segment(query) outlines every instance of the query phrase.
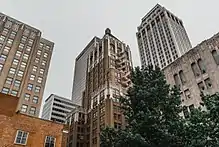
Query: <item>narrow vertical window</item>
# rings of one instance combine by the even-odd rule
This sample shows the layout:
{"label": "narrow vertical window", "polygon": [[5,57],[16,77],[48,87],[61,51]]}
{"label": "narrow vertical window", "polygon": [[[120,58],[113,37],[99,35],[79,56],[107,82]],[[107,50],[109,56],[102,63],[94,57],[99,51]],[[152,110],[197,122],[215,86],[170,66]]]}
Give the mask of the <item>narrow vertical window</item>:
{"label": "narrow vertical window", "polygon": [[200,69],[202,74],[206,73],[206,67],[202,59],[198,59],[197,64],[198,62],[199,69]]}

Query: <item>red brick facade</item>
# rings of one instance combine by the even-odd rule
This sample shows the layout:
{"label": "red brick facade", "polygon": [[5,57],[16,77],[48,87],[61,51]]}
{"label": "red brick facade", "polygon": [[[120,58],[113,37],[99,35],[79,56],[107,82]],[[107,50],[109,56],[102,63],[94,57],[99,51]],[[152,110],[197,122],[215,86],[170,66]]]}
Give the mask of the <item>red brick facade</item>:
{"label": "red brick facade", "polygon": [[45,120],[19,113],[20,112],[15,112],[17,106],[18,100],[18,98],[2,94],[0,94],[0,147],[15,147],[20,146],[22,145],[17,145],[14,143],[15,141],[17,130],[21,130],[27,132],[28,132],[28,136],[26,145],[24,146],[31,147],[44,147],[46,136],[51,136],[55,138],[55,147],[64,147],[66,146],[65,141],[65,134],[63,133],[64,125]]}

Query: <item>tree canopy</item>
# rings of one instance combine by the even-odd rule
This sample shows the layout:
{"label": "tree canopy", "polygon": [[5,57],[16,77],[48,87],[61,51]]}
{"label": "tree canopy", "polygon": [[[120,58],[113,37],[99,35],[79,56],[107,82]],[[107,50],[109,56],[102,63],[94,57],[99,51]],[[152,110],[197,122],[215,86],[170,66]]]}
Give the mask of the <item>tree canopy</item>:
{"label": "tree canopy", "polygon": [[[187,118],[183,118],[180,114],[183,109],[181,101],[179,89],[178,89],[167,84],[165,77],[162,71],[157,67],[148,66],[148,67],[141,69],[137,67],[132,71],[131,82],[132,80],[132,85],[127,92],[127,96],[120,98],[121,106],[124,110],[124,114],[128,124],[125,129],[118,130],[111,128],[107,128],[101,132],[101,146],[104,147],[151,147],[203,147],[207,146],[212,147],[219,146],[219,98],[219,94],[217,94],[202,97],[204,106],[192,111]],[[202,109],[206,107],[206,111]]]}

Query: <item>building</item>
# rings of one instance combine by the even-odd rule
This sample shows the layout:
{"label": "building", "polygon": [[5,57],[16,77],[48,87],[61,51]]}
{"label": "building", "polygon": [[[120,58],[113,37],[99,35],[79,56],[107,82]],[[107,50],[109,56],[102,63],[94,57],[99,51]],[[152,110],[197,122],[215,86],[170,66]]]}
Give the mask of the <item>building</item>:
{"label": "building", "polygon": [[42,118],[48,120],[52,120],[61,123],[65,123],[66,121],[67,114],[71,112],[73,109],[77,107],[71,100],[64,98],[54,94],[51,94],[45,101],[44,108],[43,106]]}
{"label": "building", "polygon": [[[69,147],[77,147],[77,145],[81,146],[98,147],[100,146],[100,136],[99,136],[101,128],[108,126],[116,128],[124,127],[125,123],[124,116],[121,111],[120,107],[119,98],[127,92],[127,88],[131,85],[130,76],[130,72],[132,68],[132,64],[130,48],[128,46],[113,35],[112,34],[110,29],[106,29],[103,38],[94,37],[82,53],[78,56],[76,63],[77,65],[77,61],[81,60],[80,63],[83,63],[83,66],[85,73],[83,80],[82,88],[78,88],[77,94],[81,96],[75,98],[82,102],[82,108],[74,110],[68,117],[67,121],[71,128],[69,134],[74,136],[69,136],[68,141]],[[78,81],[77,86],[80,87],[78,83],[82,83],[82,81],[76,79],[73,81]],[[73,101],[74,99],[74,92],[76,87],[74,85],[73,90]],[[76,74],[78,72],[76,67],[75,72]],[[82,74],[81,69],[78,73]],[[75,131],[74,134],[70,132]],[[76,136],[72,135],[75,134]]]}
{"label": "building", "polygon": [[12,96],[0,93],[0,146],[3,147],[18,147],[22,146],[35,147],[66,147],[66,137],[68,132],[63,124],[56,123],[51,121],[45,120],[35,117],[29,115],[23,114],[16,110],[17,106],[19,102],[19,98],[17,97]]}
{"label": "building", "polygon": [[95,36],[90,42],[84,49],[77,57],[75,62],[74,75],[73,85],[72,96],[72,100],[75,104],[80,105],[82,105],[82,99],[83,95],[82,91],[85,91],[86,85],[86,79],[87,61],[87,57],[90,53],[91,52],[94,45],[95,44],[100,40],[99,38]]}
{"label": "building", "polygon": [[205,94],[214,94],[215,92],[219,92],[219,33],[208,39],[204,41],[192,49],[172,63],[163,69],[167,82],[172,85],[175,85],[180,88],[182,102],[184,106],[184,114],[188,114],[188,112],[192,109],[199,107],[202,102],[201,97],[200,98],[201,93]]}
{"label": "building", "polygon": [[41,31],[37,29],[15,19],[0,13],[0,92],[18,97],[19,97],[18,109],[23,113],[34,116],[38,116],[39,114],[42,99],[46,82],[49,67],[54,44],[54,43],[47,40],[41,37]]}
{"label": "building", "polygon": [[156,65],[160,67],[161,69],[165,67],[184,54],[189,50],[192,48],[190,41],[183,24],[182,20],[181,20],[176,16],[172,13],[160,5],[158,3],[153,9],[142,18],[140,26],[136,29],[138,30],[136,34],[139,49],[141,62],[142,66],[152,65]]}

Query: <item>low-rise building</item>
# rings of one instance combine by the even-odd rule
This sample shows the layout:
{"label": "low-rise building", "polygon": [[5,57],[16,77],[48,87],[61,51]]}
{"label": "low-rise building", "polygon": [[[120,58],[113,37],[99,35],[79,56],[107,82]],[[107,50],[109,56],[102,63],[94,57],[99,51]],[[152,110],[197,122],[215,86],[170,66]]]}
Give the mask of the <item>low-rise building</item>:
{"label": "low-rise building", "polygon": [[44,108],[43,106],[42,118],[48,120],[52,120],[60,123],[64,123],[66,122],[66,118],[67,114],[71,112],[74,108],[78,107],[78,105],[75,105],[72,100],[68,99],[65,98],[54,94],[51,94],[45,101]]}
{"label": "low-rise building", "polygon": [[205,94],[214,94],[215,92],[219,92],[219,33],[208,39],[204,41],[192,49],[172,63],[165,68],[163,70],[166,77],[167,82],[171,85],[176,85],[180,89],[181,95],[181,99],[184,106],[184,114],[189,112],[192,109],[199,107],[202,102],[201,97],[201,93]]}
{"label": "low-rise building", "polygon": [[0,93],[0,147],[18,147],[22,146],[33,147],[66,147],[66,136],[68,132],[64,125],[62,124],[56,123],[52,121],[45,120],[24,114],[23,114],[16,110],[17,104],[18,106],[19,99],[20,98],[16,97]]}

